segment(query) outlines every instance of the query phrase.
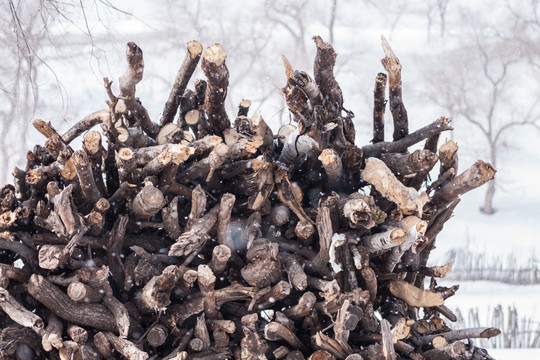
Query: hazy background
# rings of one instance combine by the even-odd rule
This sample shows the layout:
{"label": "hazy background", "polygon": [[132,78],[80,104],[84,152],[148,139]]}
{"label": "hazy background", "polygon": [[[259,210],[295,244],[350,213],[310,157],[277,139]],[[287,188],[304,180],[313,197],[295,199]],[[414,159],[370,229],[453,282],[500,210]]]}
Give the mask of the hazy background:
{"label": "hazy background", "polygon": [[[432,262],[455,262],[455,278],[465,283],[456,296],[467,300],[455,303],[470,325],[476,308],[480,325],[487,326],[494,320],[493,309],[500,305],[503,310],[504,324],[512,320],[512,306],[516,306],[517,333],[523,332],[522,342],[492,343],[488,346],[540,347],[540,310],[531,299],[540,299],[537,224],[540,219],[540,152],[538,148],[540,137],[540,6],[537,0],[493,0],[489,1],[411,0],[380,1],[334,0],[221,1],[217,0],[85,1],[76,4],[55,0],[8,0],[0,3],[0,177],[2,183],[10,182],[13,166],[24,167],[26,151],[44,140],[31,126],[31,121],[38,118],[50,121],[61,133],[90,113],[106,107],[103,76],[116,81],[126,67],[124,52],[126,41],[135,41],[144,51],[145,67],[144,80],[138,85],[137,94],[154,121],[158,120],[190,40],[197,40],[206,47],[218,42],[225,46],[230,77],[227,105],[232,115],[241,99],[252,100],[252,113],[260,111],[274,131],[290,120],[281,92],[286,79],[280,55],[286,55],[295,69],[311,71],[315,50],[311,37],[317,34],[332,43],[338,55],[336,73],[344,95],[344,107],[354,112],[358,146],[371,140],[373,89],[375,77],[382,70],[380,36],[385,35],[402,64],[403,95],[412,131],[444,115],[453,118],[455,131],[443,134],[442,140],[452,138],[459,144],[460,173],[480,158],[492,163],[497,169],[496,183],[466,195],[440,237]],[[487,189],[493,193],[492,206],[484,199]],[[480,214],[479,207],[496,212],[491,215]],[[191,80],[204,77],[199,69]],[[506,299],[501,294],[522,294]],[[389,117],[387,133],[391,135],[391,122]]]}

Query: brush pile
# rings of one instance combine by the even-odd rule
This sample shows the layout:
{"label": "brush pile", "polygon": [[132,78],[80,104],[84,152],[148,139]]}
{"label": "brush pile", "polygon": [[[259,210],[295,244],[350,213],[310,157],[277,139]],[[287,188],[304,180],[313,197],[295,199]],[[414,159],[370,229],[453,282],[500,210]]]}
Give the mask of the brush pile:
{"label": "brush pile", "polygon": [[[0,189],[0,353],[2,359],[318,359],[489,359],[487,354],[469,339],[496,336],[500,330],[489,328],[451,330],[447,324],[457,318],[444,303],[459,287],[438,287],[436,279],[446,276],[452,265],[426,266],[437,236],[459,202],[460,195],[489,181],[496,174],[491,165],[480,161],[458,175],[457,146],[452,140],[438,146],[439,134],[452,129],[445,117],[409,134],[407,114],[401,95],[401,64],[383,37],[385,73],[376,75],[372,143],[357,147],[352,113],[344,109],[342,93],[333,73],[336,57],[333,47],[317,36],[313,38],[317,49],[313,77],[303,71],[295,71],[284,56],[286,84],[282,90],[294,124],[284,125],[275,136],[261,115],[248,116],[250,100],[242,101],[232,122],[224,107],[229,81],[225,50],[218,43],[204,50],[198,42],[191,41],[159,121],[152,121],[140,100],[135,97],[136,85],[143,79],[143,53],[135,43],[127,43],[127,70],[119,79],[119,94],[114,94],[109,79],[104,81],[109,107],[88,116],[62,135],[50,124],[37,120],[33,124],[47,139],[28,152],[26,168],[14,170],[14,183]],[[384,142],[384,117],[388,86],[388,104],[393,118],[393,142]],[[192,89],[186,87],[200,60],[206,80],[196,80]],[[82,136],[82,149],[74,150],[70,143]],[[424,148],[409,152],[411,146],[421,143]]]}

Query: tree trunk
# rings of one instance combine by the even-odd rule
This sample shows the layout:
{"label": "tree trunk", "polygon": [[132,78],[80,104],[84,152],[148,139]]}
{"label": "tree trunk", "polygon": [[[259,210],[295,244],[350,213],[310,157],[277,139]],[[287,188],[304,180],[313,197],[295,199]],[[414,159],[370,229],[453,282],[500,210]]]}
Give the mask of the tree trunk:
{"label": "tree trunk", "polygon": [[495,192],[495,180],[491,180],[493,181],[488,182],[488,187],[485,195],[484,204],[482,208],[480,209],[482,213],[489,215],[491,215],[495,213],[495,209],[493,207],[493,199]]}
{"label": "tree trunk", "polygon": [[[481,212],[487,215],[491,215],[495,213],[496,210],[493,207],[493,198],[496,190],[495,185],[495,179],[490,180],[488,183],[483,205],[480,209]],[[491,163],[493,167],[497,167],[497,151],[496,144],[490,144],[490,151]]]}

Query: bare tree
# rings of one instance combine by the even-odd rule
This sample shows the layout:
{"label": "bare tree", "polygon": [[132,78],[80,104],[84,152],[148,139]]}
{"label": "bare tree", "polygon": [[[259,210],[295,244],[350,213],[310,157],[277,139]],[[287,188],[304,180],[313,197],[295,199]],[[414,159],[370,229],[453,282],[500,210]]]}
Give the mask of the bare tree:
{"label": "bare tree", "polygon": [[307,19],[305,10],[309,4],[309,0],[289,1],[279,1],[267,0],[265,3],[265,11],[266,19],[272,23],[276,24],[285,30],[292,40],[295,48],[295,57],[303,60],[307,58],[307,53],[306,40],[310,38],[307,27],[310,20]]}
{"label": "bare tree", "polygon": [[[4,60],[0,64],[0,88],[3,100],[0,110],[0,127],[2,136],[0,136],[0,155],[2,163],[12,165],[21,160],[25,149],[27,135],[26,128],[33,116],[39,101],[39,89],[37,85],[38,75],[39,54],[34,51],[40,47],[45,35],[45,30],[48,25],[48,18],[39,12],[37,7],[32,8],[30,4],[15,3],[11,0],[7,3],[3,2],[0,6],[2,14],[0,36],[2,47],[6,50]],[[4,184],[7,179],[7,171],[3,171],[0,180]],[[22,151],[13,151],[15,145]],[[22,7],[30,10],[23,13]]]}
{"label": "bare tree", "polygon": [[439,21],[439,35],[441,38],[444,37],[446,29],[446,18],[449,0],[426,0],[425,3],[426,8],[427,26],[427,34],[428,40],[431,40],[432,28],[435,22]]}
{"label": "bare tree", "polygon": [[337,11],[337,6],[338,4],[337,0],[332,0],[332,5],[330,15],[330,19],[328,27],[329,29],[329,41],[332,45],[334,42],[334,30],[336,17]]}
{"label": "bare tree", "polygon": [[[92,52],[95,48],[94,39],[87,21],[89,8],[97,12],[97,16],[103,16],[100,12],[104,10],[122,12],[107,1],[82,1],[71,3],[58,0],[8,0],[0,3],[0,49],[4,55],[0,67],[0,132],[0,160],[3,165],[0,169],[0,182],[5,183],[10,169],[16,164],[21,164],[26,151],[27,127],[37,112],[46,108],[48,103],[40,102],[42,88],[46,83],[45,77],[54,79],[54,94],[60,94],[62,103],[66,103],[67,95],[52,65],[52,59],[59,58],[58,50],[66,44],[67,33],[53,30],[56,25],[70,26],[85,36],[85,41],[92,45]],[[73,59],[73,52],[69,55]]]}
{"label": "bare tree", "polygon": [[[485,142],[486,153],[492,165],[496,168],[504,143],[504,136],[514,128],[520,126],[530,126],[540,130],[540,105],[538,99],[539,89],[536,83],[530,81],[531,73],[536,71],[520,54],[519,43],[506,36],[514,28],[502,28],[500,19],[494,27],[487,23],[480,23],[478,14],[463,13],[462,17],[470,27],[459,39],[459,45],[441,54],[434,65],[440,72],[425,71],[427,81],[430,85],[426,95],[434,102],[451,113],[457,121],[466,120],[474,134],[480,134]],[[481,211],[487,214],[494,213],[493,199],[496,189],[496,181],[491,181],[488,186]],[[530,85],[529,98],[525,99],[522,93],[516,91],[524,84]]]}

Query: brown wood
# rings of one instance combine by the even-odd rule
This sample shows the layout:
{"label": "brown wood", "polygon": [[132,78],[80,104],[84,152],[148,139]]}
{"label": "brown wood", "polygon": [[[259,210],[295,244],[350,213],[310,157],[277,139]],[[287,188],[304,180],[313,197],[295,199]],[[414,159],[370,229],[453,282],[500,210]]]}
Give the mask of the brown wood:
{"label": "brown wood", "polygon": [[375,82],[374,95],[373,120],[373,136],[372,143],[376,143],[384,141],[384,117],[386,106],[385,94],[387,79],[387,75],[383,73],[379,73],[376,78]]}
{"label": "brown wood", "polygon": [[227,268],[227,264],[232,255],[231,250],[228,246],[224,245],[218,245],[213,248],[212,253],[212,258],[209,266],[215,275],[219,275]]}
{"label": "brown wood", "polygon": [[138,349],[136,345],[130,341],[119,337],[114,334],[110,332],[105,332],[104,334],[114,349],[128,359],[133,360],[145,360],[149,358],[149,355],[145,352]]}
{"label": "brown wood", "polygon": [[325,170],[326,174],[328,178],[328,188],[333,189],[338,189],[340,185],[340,182],[343,175],[343,168],[341,160],[339,155],[334,149],[328,148],[322,151],[318,158],[321,162]]}
{"label": "brown wood", "polygon": [[45,330],[42,334],[42,346],[45,351],[50,351],[54,348],[59,349],[63,347],[62,340],[63,325],[61,321],[52,312],[48,316],[48,321]]}
{"label": "brown wood", "polygon": [[225,63],[227,55],[221,44],[216,44],[207,48],[203,55],[202,64],[202,68],[208,79],[208,86],[206,91],[205,106],[206,113],[213,132],[219,134],[225,129],[230,127],[230,122],[226,113],[224,105],[229,83],[229,73]]}
{"label": "brown wood", "polygon": [[125,338],[127,337],[130,329],[130,319],[129,314],[123,303],[122,303],[115,297],[111,295],[106,295],[103,300],[103,305],[113,314],[118,330],[119,336]]}
{"label": "brown wood", "polygon": [[241,269],[242,278],[249,284],[260,288],[275,284],[281,279],[281,264],[278,257],[279,251],[279,244],[273,242],[269,242],[267,239],[261,238],[253,242],[253,244],[248,250],[246,254],[246,259],[248,260],[248,264]]}
{"label": "brown wood", "polygon": [[409,147],[436,134],[453,129],[450,125],[450,120],[444,117],[440,117],[439,119],[411,133],[396,141],[390,142],[380,142],[375,144],[365,145],[361,149],[365,157],[378,156],[382,153],[390,152],[394,153],[406,151],[408,147]]}
{"label": "brown wood", "polygon": [[152,277],[152,279],[146,284],[142,290],[142,293],[140,297],[140,304],[141,302],[140,310],[144,312],[154,312],[163,311],[171,302],[170,295],[178,279],[179,275],[177,266],[171,265],[166,268],[163,271],[160,275]]}
{"label": "brown wood", "polygon": [[103,298],[103,294],[97,291],[90,286],[78,281],[70,284],[67,289],[67,294],[70,298],[72,300],[76,302],[83,303],[96,303],[100,302]]}
{"label": "brown wood", "polygon": [[388,73],[389,101],[394,124],[394,132],[393,137],[394,141],[401,139],[409,133],[407,112],[404,106],[402,98],[402,91],[401,72],[402,66],[384,36],[381,36],[381,41],[385,56],[381,61],[385,69]]}
{"label": "brown wood", "polygon": [[37,315],[23,307],[16,299],[12,297],[6,289],[0,287],[0,308],[14,321],[19,324],[30,328],[39,334],[44,327],[44,323],[42,319]]}
{"label": "brown wood", "polygon": [[496,171],[491,164],[479,160],[468,169],[456,177],[434,194],[431,203],[435,205],[439,203],[449,203],[456,199],[461,195],[486,183],[494,178]]}
{"label": "brown wood", "polygon": [[216,280],[216,277],[209,266],[205,265],[199,265],[197,272],[198,272],[198,282],[201,293],[204,297],[204,303],[205,313],[208,319],[216,319],[218,316],[218,310],[216,305],[214,289]]}
{"label": "brown wood", "polygon": [[383,161],[375,158],[370,158],[366,160],[366,166],[362,174],[362,178],[373,185],[385,198],[397,204],[398,208],[405,214],[417,214],[421,216],[424,204],[429,200],[429,196],[424,193],[420,194],[415,189],[404,186],[395,176],[386,165]]}
{"label": "brown wood", "polygon": [[439,295],[433,291],[420,289],[404,281],[399,280],[397,281],[392,281],[389,286],[389,289],[392,294],[397,297],[404,300],[408,304],[412,306],[419,307],[431,307],[441,305],[444,303],[444,299]]}
{"label": "brown wood", "polygon": [[173,121],[175,115],[178,109],[180,99],[179,98],[184,92],[192,75],[196,68],[203,50],[202,46],[196,41],[191,41],[187,43],[187,53],[179,70],[165,106],[159,125],[163,126]]}
{"label": "brown wood", "polygon": [[107,337],[103,332],[99,332],[95,334],[93,338],[93,342],[96,347],[101,354],[107,359],[111,359],[113,355],[113,351],[112,346]]}
{"label": "brown wood", "polygon": [[285,340],[292,348],[297,349],[305,349],[304,345],[293,332],[284,326],[276,322],[271,322],[266,324],[264,330],[264,337],[268,340],[272,341]]}
{"label": "brown wood", "polygon": [[88,332],[83,328],[79,326],[75,325],[72,325],[67,328],[67,332],[71,339],[77,343],[79,344],[83,344],[87,342],[88,338]]}
{"label": "brown wood", "polygon": [[304,318],[311,312],[315,305],[316,301],[316,297],[313,293],[308,291],[303,294],[300,298],[297,304],[289,308],[284,310],[284,314],[288,317],[295,320]]}
{"label": "brown wood", "polygon": [[90,161],[86,152],[81,150],[73,152],[72,159],[73,163],[75,167],[83,195],[89,206],[93,206],[103,195],[99,189],[96,184],[95,179]]}
{"label": "brown wood", "polygon": [[332,119],[339,115],[340,117],[343,104],[342,93],[338,83],[334,75],[334,71],[337,55],[331,44],[324,42],[320,36],[314,36],[313,39],[315,43],[317,50],[316,56],[314,62],[314,77],[316,82],[325,101],[324,107],[329,114],[329,119]]}
{"label": "brown wood", "polygon": [[146,337],[148,342],[151,346],[156,347],[163,345],[167,339],[169,332],[167,328],[164,325],[160,324],[155,324],[148,332],[147,337]]}
{"label": "brown wood", "polygon": [[[482,161],[458,175],[458,148],[452,140],[437,148],[441,131],[451,130],[450,121],[443,117],[411,133],[402,96],[401,65],[387,42],[383,40],[385,74],[376,76],[372,144],[355,145],[354,114],[343,108],[343,96],[334,72],[339,60],[333,46],[316,35],[314,73],[294,68],[284,56],[286,81],[282,94],[294,124],[285,125],[275,137],[262,113],[248,117],[251,101],[242,100],[232,128],[225,107],[229,78],[224,47],[217,44],[203,52],[200,43],[189,42],[187,54],[174,82],[159,121],[154,121],[136,94],[136,86],[143,86],[143,51],[134,43],[126,44],[127,70],[119,79],[120,93],[115,96],[111,81],[104,79],[108,107],[86,117],[61,136],[51,124],[38,120],[33,124],[47,139],[27,153],[27,164],[14,170],[14,184],[0,187],[0,308],[0,357],[14,357],[20,345],[32,349],[34,358],[82,359],[195,359],[361,359],[429,358],[442,359],[462,356],[465,339],[496,336],[498,328],[450,329],[446,323],[458,318],[444,303],[459,287],[439,287],[434,278],[447,276],[452,265],[427,264],[437,236],[454,211],[461,195],[492,179],[496,170]],[[385,88],[387,84],[395,132],[392,141],[384,141]],[[205,78],[188,85],[200,57]],[[439,163],[439,177],[433,181],[428,175]],[[84,137],[80,151],[69,145]],[[429,288],[424,290],[425,276],[431,277]]]}
{"label": "brown wood", "polygon": [[30,278],[28,285],[28,293],[41,303],[48,307],[58,317],[76,324],[94,327],[98,329],[113,331],[118,331],[112,315],[103,305],[88,303],[74,303],[68,296],[55,286],[39,275],[34,274]]}
{"label": "brown wood", "polygon": [[133,200],[132,204],[131,209],[136,217],[145,218],[151,217],[159,211],[165,204],[163,193],[157,188],[151,184],[146,184],[136,196]]}

